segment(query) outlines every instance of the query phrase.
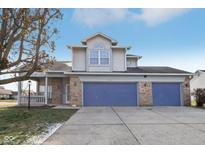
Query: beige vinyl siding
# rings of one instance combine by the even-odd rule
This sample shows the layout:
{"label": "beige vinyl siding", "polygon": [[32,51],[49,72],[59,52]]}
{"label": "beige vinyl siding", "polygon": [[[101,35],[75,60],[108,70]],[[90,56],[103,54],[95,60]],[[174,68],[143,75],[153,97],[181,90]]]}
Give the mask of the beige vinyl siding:
{"label": "beige vinyl siding", "polygon": [[125,71],[125,49],[115,49],[113,48],[112,56],[113,70],[114,71]]}
{"label": "beige vinyl siding", "polygon": [[[112,70],[112,60],[111,45],[111,41],[103,37],[99,36],[96,36],[92,38],[87,41],[87,50],[86,54],[87,60],[87,67],[86,71],[95,72],[111,72]],[[110,59],[108,60],[110,60],[108,65],[93,65],[89,63],[89,50],[94,48],[97,43],[103,44],[103,47],[107,50],[109,50],[110,54],[109,52]]]}
{"label": "beige vinyl siding", "polygon": [[138,66],[137,62],[138,62],[137,58],[131,58],[127,57],[127,67],[137,67]]}
{"label": "beige vinyl siding", "polygon": [[86,49],[84,48],[74,48],[73,51],[73,66],[72,66],[74,71],[85,71],[86,65]]}
{"label": "beige vinyl siding", "polygon": [[97,42],[99,42],[103,44],[105,48],[110,48],[111,46],[111,41],[101,36],[96,36],[92,38],[87,41],[87,47],[89,48],[93,48]]}

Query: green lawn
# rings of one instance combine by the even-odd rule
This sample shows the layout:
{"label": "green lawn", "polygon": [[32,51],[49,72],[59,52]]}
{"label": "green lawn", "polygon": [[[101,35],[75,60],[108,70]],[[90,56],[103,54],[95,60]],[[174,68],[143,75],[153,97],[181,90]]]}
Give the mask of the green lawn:
{"label": "green lawn", "polygon": [[11,108],[0,108],[0,144],[22,144],[31,137],[37,135],[41,134],[42,132],[46,132],[47,129],[49,125],[63,122],[69,119],[77,110],[71,109],[52,109],[49,107],[41,107],[37,108],[37,107],[33,108],[29,111],[28,112],[27,108],[21,107],[13,107]]}

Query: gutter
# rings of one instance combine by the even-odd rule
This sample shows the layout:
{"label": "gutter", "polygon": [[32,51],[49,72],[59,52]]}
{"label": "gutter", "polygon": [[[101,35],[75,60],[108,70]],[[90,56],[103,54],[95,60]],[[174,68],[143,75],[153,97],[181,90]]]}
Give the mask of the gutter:
{"label": "gutter", "polygon": [[35,75],[35,77],[39,76],[43,77],[41,76],[45,76],[46,73],[57,73],[67,75],[94,75],[100,76],[101,75],[110,75],[114,76],[118,75],[125,76],[129,75],[134,76],[192,76],[195,74],[191,73],[115,73],[99,72],[74,72],[58,71],[46,71],[48,72],[44,72],[34,75],[36,74],[31,75],[34,77]]}
{"label": "gutter", "polygon": [[69,74],[84,75],[125,75],[123,76],[130,75],[145,76],[145,75],[149,76],[147,75],[152,76],[192,76],[195,74],[191,73],[104,73],[106,72],[100,73],[95,73],[79,72],[64,72],[64,74]]}

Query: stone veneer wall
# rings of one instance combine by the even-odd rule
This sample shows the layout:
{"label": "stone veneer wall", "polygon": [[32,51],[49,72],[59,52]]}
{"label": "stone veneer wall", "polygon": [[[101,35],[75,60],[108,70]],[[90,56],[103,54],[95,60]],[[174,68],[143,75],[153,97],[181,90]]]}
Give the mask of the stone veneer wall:
{"label": "stone veneer wall", "polygon": [[[57,104],[62,104],[62,78],[48,78],[48,86],[52,86],[52,100],[48,100],[48,103]],[[38,89],[40,85],[43,85],[44,87],[45,83],[45,78],[42,78],[38,80]]]}
{"label": "stone veneer wall", "polygon": [[152,83],[150,82],[139,82],[138,85],[139,97],[138,95],[139,99],[139,105],[142,106],[151,106],[152,104]]}
{"label": "stone veneer wall", "polygon": [[184,83],[182,84],[183,92],[183,96],[184,106],[190,106],[191,105],[191,101],[190,88],[190,79],[187,77],[186,76]]}
{"label": "stone veneer wall", "polygon": [[52,91],[52,103],[55,104],[62,104],[62,78],[53,78],[51,79]]}
{"label": "stone veneer wall", "polygon": [[71,75],[70,78],[70,103],[71,105],[82,106],[82,83],[77,75]]}

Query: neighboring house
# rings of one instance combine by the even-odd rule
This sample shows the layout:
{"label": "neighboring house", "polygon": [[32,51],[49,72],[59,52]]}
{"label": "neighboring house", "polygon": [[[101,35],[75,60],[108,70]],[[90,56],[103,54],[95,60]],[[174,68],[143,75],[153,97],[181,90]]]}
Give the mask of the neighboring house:
{"label": "neighboring house", "polygon": [[[29,90],[22,90],[22,95],[24,96],[28,96],[29,94]],[[30,95],[33,96],[37,95],[36,94],[36,92],[31,89],[30,91]]]}
{"label": "neighboring house", "polygon": [[11,90],[8,90],[6,89],[2,86],[0,86],[0,99],[11,99],[13,95],[11,94],[13,94]]}
{"label": "neighboring house", "polygon": [[12,91],[12,98],[16,100],[17,100],[18,91]]}
{"label": "neighboring house", "polygon": [[200,70],[196,71],[193,77],[190,81],[190,85],[191,91],[192,92],[195,90],[193,89],[201,88],[205,88],[205,70]]}
{"label": "neighboring house", "polygon": [[[36,72],[32,74],[31,79],[37,81],[37,94],[40,94],[33,99],[34,103],[53,104],[68,104],[78,106],[171,106],[190,105],[190,90],[189,81],[192,75],[192,73],[177,69],[168,67],[148,67],[138,66],[138,61],[143,57],[136,55],[128,54],[129,46],[120,46],[117,41],[106,35],[101,33],[97,33],[82,40],[80,45],[69,45],[68,47],[72,53],[72,62],[58,61],[46,71],[42,72]],[[21,100],[22,97],[20,93],[19,94],[19,104],[23,104]],[[19,82],[19,92],[21,91],[21,85]]]}

